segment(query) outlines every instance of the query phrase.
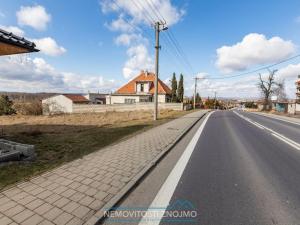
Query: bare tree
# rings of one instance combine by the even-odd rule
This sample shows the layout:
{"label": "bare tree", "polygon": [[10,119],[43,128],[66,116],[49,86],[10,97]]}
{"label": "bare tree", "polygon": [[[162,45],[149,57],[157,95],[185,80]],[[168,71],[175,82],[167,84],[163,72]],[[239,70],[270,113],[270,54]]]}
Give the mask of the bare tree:
{"label": "bare tree", "polygon": [[284,79],[282,80],[277,83],[277,87],[274,90],[274,94],[278,97],[276,98],[280,101],[285,101],[287,100],[287,96],[285,90],[285,81]]}
{"label": "bare tree", "polygon": [[269,70],[269,74],[266,80],[263,79],[261,74],[259,72],[259,81],[258,86],[263,96],[264,100],[263,110],[265,110],[269,109],[270,103],[270,97],[271,95],[274,91],[274,86],[278,84],[275,81],[275,72],[276,74],[277,70]]}

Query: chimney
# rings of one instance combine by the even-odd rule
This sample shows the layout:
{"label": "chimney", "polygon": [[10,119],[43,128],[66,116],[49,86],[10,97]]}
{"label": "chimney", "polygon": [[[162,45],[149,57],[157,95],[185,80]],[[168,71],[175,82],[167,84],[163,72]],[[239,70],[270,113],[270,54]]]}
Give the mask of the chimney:
{"label": "chimney", "polygon": [[145,72],[146,78],[148,75],[148,70],[146,70]]}

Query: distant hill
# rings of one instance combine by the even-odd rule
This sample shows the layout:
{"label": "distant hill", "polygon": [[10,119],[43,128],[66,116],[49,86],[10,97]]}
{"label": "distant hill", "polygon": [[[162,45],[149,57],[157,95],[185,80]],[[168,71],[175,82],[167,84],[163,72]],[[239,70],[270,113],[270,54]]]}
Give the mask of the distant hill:
{"label": "distant hill", "polygon": [[8,96],[10,100],[15,101],[21,101],[26,102],[39,100],[40,101],[45,98],[47,98],[58,94],[60,93],[35,93],[17,92],[0,92],[0,95],[6,95]]}

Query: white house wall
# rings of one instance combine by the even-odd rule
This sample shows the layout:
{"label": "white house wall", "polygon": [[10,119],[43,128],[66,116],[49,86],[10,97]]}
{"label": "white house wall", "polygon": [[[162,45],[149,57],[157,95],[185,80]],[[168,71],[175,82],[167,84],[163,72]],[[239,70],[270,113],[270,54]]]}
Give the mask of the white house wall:
{"label": "white house wall", "polygon": [[[140,100],[145,98],[147,96],[137,96],[131,95],[127,96],[123,95],[114,95],[110,96],[107,96],[106,99],[106,104],[125,104],[125,99],[133,99],[135,100],[135,104],[136,103],[142,102]],[[161,103],[165,103],[166,101],[166,95],[158,95],[158,102]]]}
{"label": "white house wall", "polygon": [[73,102],[68,98],[63,95],[59,95],[55,96],[42,100],[42,103],[45,108],[46,104],[49,110],[49,113],[72,113],[73,109]]}

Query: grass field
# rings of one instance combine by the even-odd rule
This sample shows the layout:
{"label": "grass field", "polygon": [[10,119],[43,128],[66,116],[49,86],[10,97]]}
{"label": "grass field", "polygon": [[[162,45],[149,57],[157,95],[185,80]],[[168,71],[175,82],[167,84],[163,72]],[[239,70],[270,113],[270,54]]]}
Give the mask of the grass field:
{"label": "grass field", "polygon": [[150,111],[122,112],[115,112],[91,114],[78,114],[50,116],[0,116],[0,135],[4,138],[22,143],[35,145],[37,156],[37,160],[33,162],[13,162],[6,164],[0,166],[0,190],[16,182],[33,176],[67,162],[79,158],[83,156],[129,136],[183,115],[187,113],[178,111],[164,110],[160,112],[159,120],[154,122]]}

